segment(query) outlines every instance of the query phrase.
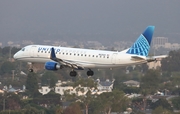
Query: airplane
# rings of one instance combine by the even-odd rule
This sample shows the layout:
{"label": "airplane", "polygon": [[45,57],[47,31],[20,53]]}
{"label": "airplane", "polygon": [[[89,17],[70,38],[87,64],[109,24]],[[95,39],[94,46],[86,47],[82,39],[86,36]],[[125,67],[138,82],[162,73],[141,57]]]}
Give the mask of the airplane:
{"label": "airplane", "polygon": [[[34,63],[45,63],[45,69],[54,71],[68,67],[68,68],[72,69],[70,72],[70,76],[74,77],[78,74],[76,70],[87,70],[87,75],[93,77],[94,73],[92,69],[98,68],[96,69],[103,68],[112,68],[116,67],[133,65],[145,63],[155,61],[160,58],[164,58],[167,56],[154,56],[150,57],[148,56],[152,39],[154,31],[155,26],[148,26],[145,30],[138,38],[131,47],[127,49],[120,52],[115,51],[97,50],[88,49],[74,48],[62,47],[43,45],[29,45],[22,48],[21,50],[14,54],[14,59],[29,62],[33,64]],[[29,69],[31,73],[32,71],[33,73],[33,66]]]}

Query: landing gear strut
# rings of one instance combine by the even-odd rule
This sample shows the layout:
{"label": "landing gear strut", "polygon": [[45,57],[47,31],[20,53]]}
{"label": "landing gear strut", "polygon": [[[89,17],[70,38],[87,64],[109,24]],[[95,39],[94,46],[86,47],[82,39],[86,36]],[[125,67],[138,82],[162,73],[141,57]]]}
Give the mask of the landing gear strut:
{"label": "landing gear strut", "polygon": [[91,70],[87,71],[87,73],[88,76],[93,76],[94,74],[95,73]]}
{"label": "landing gear strut", "polygon": [[34,71],[33,68],[33,63],[29,63],[28,61],[29,67],[29,72],[33,72]]}
{"label": "landing gear strut", "polygon": [[70,72],[70,76],[75,77],[77,76],[77,72],[73,70],[73,71]]}

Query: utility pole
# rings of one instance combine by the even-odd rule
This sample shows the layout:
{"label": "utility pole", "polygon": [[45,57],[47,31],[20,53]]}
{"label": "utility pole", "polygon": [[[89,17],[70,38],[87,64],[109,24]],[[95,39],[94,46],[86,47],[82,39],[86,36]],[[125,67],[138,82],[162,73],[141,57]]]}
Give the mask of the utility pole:
{"label": "utility pole", "polygon": [[3,104],[3,112],[5,109],[5,99],[4,97]]}
{"label": "utility pole", "polygon": [[9,50],[9,61],[12,61],[11,54],[12,47],[10,45]]}
{"label": "utility pole", "polygon": [[12,70],[12,81],[14,81],[14,74],[15,70]]}

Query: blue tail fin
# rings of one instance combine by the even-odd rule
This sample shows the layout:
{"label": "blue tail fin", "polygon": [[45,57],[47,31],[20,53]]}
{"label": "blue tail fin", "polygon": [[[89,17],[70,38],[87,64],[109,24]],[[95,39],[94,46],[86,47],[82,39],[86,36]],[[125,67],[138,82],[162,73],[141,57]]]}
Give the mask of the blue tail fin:
{"label": "blue tail fin", "polygon": [[149,51],[152,39],[153,34],[154,32],[154,28],[156,27],[152,26],[148,26],[146,29],[139,37],[136,41],[130,48],[126,53],[131,54],[133,54],[143,56],[148,56]]}

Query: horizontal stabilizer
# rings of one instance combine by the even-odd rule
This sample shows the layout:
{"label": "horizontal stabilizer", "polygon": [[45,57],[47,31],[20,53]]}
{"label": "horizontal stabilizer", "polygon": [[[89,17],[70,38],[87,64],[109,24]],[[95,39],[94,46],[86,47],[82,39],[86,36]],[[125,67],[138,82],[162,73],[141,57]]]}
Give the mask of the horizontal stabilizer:
{"label": "horizontal stabilizer", "polygon": [[157,56],[147,57],[147,62],[151,62],[163,60],[161,59],[168,57],[168,55],[159,55],[161,56]]}

